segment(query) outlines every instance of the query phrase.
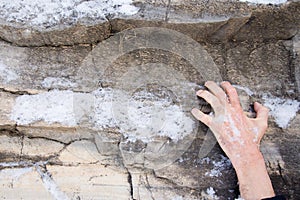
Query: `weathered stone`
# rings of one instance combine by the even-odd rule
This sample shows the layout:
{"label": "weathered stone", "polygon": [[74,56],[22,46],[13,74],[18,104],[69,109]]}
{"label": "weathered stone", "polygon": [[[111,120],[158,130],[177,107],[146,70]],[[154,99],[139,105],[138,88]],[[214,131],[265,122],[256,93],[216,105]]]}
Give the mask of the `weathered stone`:
{"label": "weathered stone", "polygon": [[11,111],[12,111],[15,99],[15,95],[9,94],[11,93],[4,92],[0,92],[0,126],[11,125],[15,123],[10,119]]}
{"label": "weathered stone", "polygon": [[4,161],[2,159],[8,159],[8,160],[12,159],[14,155],[17,155],[18,158],[16,159],[19,159],[19,157],[22,151],[22,143],[21,145],[22,139],[19,137],[14,137],[6,135],[0,135],[0,156],[1,158],[0,162]]}
{"label": "weathered stone", "polygon": [[62,163],[67,164],[75,164],[82,163],[80,164],[89,163],[95,163],[101,160],[101,155],[97,150],[95,144],[91,142],[86,140],[81,140],[83,141],[76,141],[67,146],[60,154],[58,158]]}
{"label": "weathered stone", "polygon": [[23,148],[22,149],[22,154],[23,154],[30,157],[48,157],[57,155],[57,154],[63,149],[64,145],[55,141],[53,141],[41,138],[30,139],[26,137],[24,137],[24,138],[22,141]]}
{"label": "weathered stone", "polygon": [[132,178],[133,190],[133,198],[136,199],[155,199],[162,200],[167,198],[168,199],[183,199],[181,198],[188,199],[196,199],[200,198],[202,196],[195,197],[198,195],[195,195],[196,191],[194,191],[186,192],[190,190],[189,189],[183,187],[177,186],[166,179],[157,178],[156,176],[151,173],[131,173]]}
{"label": "weathered stone", "polygon": [[27,127],[29,126],[18,126],[18,129],[21,133],[30,138],[46,138],[50,140],[57,141],[61,143],[69,144],[70,143],[77,140],[82,139],[88,139],[93,138],[89,131],[81,132],[77,131],[75,127],[60,127],[50,126],[50,128],[48,124],[48,127],[42,126],[41,127],[35,126]]}
{"label": "weathered stone", "polygon": [[275,7],[271,8],[273,6],[259,6],[259,8],[252,8],[252,15],[244,26],[242,26],[240,30],[234,35],[234,40],[245,41],[245,40],[256,41],[273,40],[271,39],[282,40],[289,39],[295,35],[298,31],[300,23],[300,5],[299,1],[293,1],[295,2],[290,2],[286,4],[280,5],[279,7]]}
{"label": "weathered stone", "polygon": [[74,199],[80,198],[81,199],[126,199],[126,200],[130,199],[130,186],[128,182],[128,175],[126,171],[119,169],[115,169],[101,165],[96,164],[92,165],[86,165],[88,164],[71,167],[67,166],[51,166],[47,167],[47,168],[53,179],[62,192],[64,192],[69,198]]}
{"label": "weathered stone", "polygon": [[[29,199],[27,200],[34,199],[39,199],[52,200],[53,198],[47,190],[35,169],[31,167],[23,168],[4,169],[0,171],[0,198],[3,199]],[[33,189],[34,186],[34,191]]]}
{"label": "weathered stone", "polygon": [[293,39],[293,48],[294,58],[293,62],[294,68],[295,79],[297,84],[298,96],[298,101],[300,98],[300,34],[298,33]]}
{"label": "weathered stone", "polygon": [[285,49],[281,42],[276,42],[278,43],[264,44],[258,46],[254,43],[249,44],[245,43],[240,44],[236,47],[233,43],[233,48],[228,49],[226,56],[227,56],[226,64],[227,72],[227,76],[230,81],[234,83],[248,87],[252,90],[257,94],[260,94],[268,92],[274,95],[287,95],[289,92],[289,90],[294,90],[295,86],[292,81],[290,65],[290,52]]}
{"label": "weathered stone", "polygon": [[299,128],[300,130],[300,114],[296,114],[295,118],[290,122],[290,126],[289,126],[287,131],[289,131],[287,132],[295,135],[299,134],[298,133]]}
{"label": "weathered stone", "polygon": [[[50,27],[39,27],[24,23],[14,23],[0,22],[0,38],[8,42],[0,41],[0,166],[1,198],[14,199],[68,199],[210,199],[217,198],[207,191],[215,191],[219,199],[236,198],[238,193],[237,181],[234,171],[227,158],[223,156],[220,148],[213,143],[205,157],[199,157],[199,152],[207,137],[207,128],[193,119],[189,112],[192,107],[199,107],[208,114],[212,110],[203,100],[198,101],[194,93],[205,80],[229,80],[236,85],[244,111],[251,111],[249,105],[256,101],[263,102],[263,95],[270,94],[280,97],[294,99],[300,95],[299,35],[294,36],[299,29],[299,2],[293,1],[280,5],[257,5],[231,1],[219,1],[148,0],[146,1],[134,1],[140,12],[131,16],[119,15],[106,15],[107,19],[85,20],[69,24],[65,21]],[[280,128],[272,116],[269,120],[269,128],[262,142],[261,147],[276,193],[284,194],[291,199],[299,199],[299,123],[299,113],[294,117],[286,128]],[[130,91],[132,101],[140,101],[145,105],[154,100],[169,102],[171,106],[180,106],[183,116],[190,117],[193,130],[179,140],[177,130],[171,129],[174,134],[151,137],[152,132],[138,128],[148,122],[125,109],[116,110],[117,104],[125,105],[118,93],[102,97],[98,92],[116,89]],[[54,105],[50,95],[59,92],[60,104],[68,107],[67,112],[61,112],[62,107],[57,107],[53,116],[59,117],[65,114],[71,118],[69,125],[64,120],[52,121],[48,117],[54,113],[41,111],[29,112],[34,120],[23,122],[11,116],[19,98],[26,97],[31,100],[24,105],[34,109],[38,103],[45,103],[45,110]],[[155,27],[176,30],[184,34],[175,40],[170,36],[153,32],[148,28],[125,32],[124,30],[140,27]],[[49,94],[42,96],[43,101],[36,101],[31,98],[42,94]],[[193,46],[194,39],[203,44],[203,48]],[[145,34],[149,40],[133,40]],[[130,129],[124,122],[132,122],[132,117],[135,121]],[[165,123],[158,123],[158,130],[165,128]],[[174,125],[186,124],[184,120],[178,120]],[[194,63],[189,60],[189,55],[195,55]],[[31,193],[33,184],[38,192]],[[161,114],[160,122],[164,122],[165,117]],[[173,118],[179,113],[171,112]],[[178,53],[178,49],[185,50]],[[161,106],[158,111],[164,110]]]}
{"label": "weathered stone", "polygon": [[99,132],[94,135],[94,141],[97,149],[100,154],[106,156],[115,156],[120,154],[119,144],[121,139],[121,134],[117,134],[113,132],[105,132],[107,133],[101,132]]}
{"label": "weathered stone", "polygon": [[51,89],[68,89],[76,86],[76,82],[74,78],[77,69],[81,64],[82,60],[87,56],[91,49],[90,45],[84,45],[65,47],[34,47],[36,48],[19,47],[13,46],[3,42],[0,42],[1,70],[4,70],[4,74],[0,76],[0,81],[2,79],[1,88],[5,88],[10,91],[24,91],[28,93],[38,93],[33,89],[42,90],[40,91]]}
{"label": "weathered stone", "polygon": [[56,46],[68,45],[85,44],[89,44],[96,43],[105,39],[109,36],[110,32],[110,25],[108,21],[104,20],[104,21],[96,23],[95,25],[82,24],[76,25],[69,27],[58,27],[49,29],[33,27],[23,26],[16,23],[12,25],[10,24],[0,23],[0,36],[3,40],[8,41],[19,46],[43,46],[47,45]]}
{"label": "weathered stone", "polygon": [[287,39],[293,36],[297,31],[299,24],[299,2],[291,2],[280,6],[279,8],[275,6],[251,5],[247,5],[246,3],[230,1],[205,2],[187,1],[172,1],[168,2],[160,1],[139,1],[135,3],[139,11],[137,14],[126,16],[112,13],[108,20],[103,18],[95,20],[83,20],[75,23],[70,19],[64,19],[60,21],[72,21],[70,24],[58,25],[47,27],[32,25],[28,22],[21,23],[13,22],[8,22],[4,19],[1,19],[0,37],[5,40],[21,46],[36,46],[51,45],[55,46],[80,44],[87,43],[91,44],[108,38],[111,32],[124,30],[129,28],[154,26],[159,27],[164,27],[179,31],[194,38],[195,40],[203,42],[208,40],[221,41],[226,41],[232,38],[238,40]]}

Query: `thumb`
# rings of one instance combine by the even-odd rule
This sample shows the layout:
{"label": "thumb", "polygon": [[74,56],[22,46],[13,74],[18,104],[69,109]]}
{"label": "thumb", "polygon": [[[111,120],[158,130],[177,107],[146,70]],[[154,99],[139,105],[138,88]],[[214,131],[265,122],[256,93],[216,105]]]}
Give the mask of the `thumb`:
{"label": "thumb", "polygon": [[267,121],[268,117],[269,109],[261,104],[257,102],[255,102],[254,105],[254,109],[256,112],[256,119],[259,120],[263,121]]}
{"label": "thumb", "polygon": [[255,102],[254,105],[254,109],[256,112],[256,118],[254,120],[260,131],[259,132],[258,134],[259,142],[263,136],[264,135],[266,130],[268,126],[268,117],[269,109],[264,106],[261,104],[257,102]]}

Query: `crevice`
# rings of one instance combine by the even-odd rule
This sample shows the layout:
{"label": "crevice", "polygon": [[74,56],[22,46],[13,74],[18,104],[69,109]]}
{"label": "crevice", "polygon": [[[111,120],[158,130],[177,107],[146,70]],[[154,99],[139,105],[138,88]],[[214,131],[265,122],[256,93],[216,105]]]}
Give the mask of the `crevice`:
{"label": "crevice", "polygon": [[146,189],[150,192],[151,198],[152,200],[156,200],[155,199],[151,190],[151,185],[149,183],[148,176],[149,175],[145,174],[146,186],[145,184]]}
{"label": "crevice", "polygon": [[23,155],[24,141],[24,135],[22,135],[20,139],[21,140],[20,143],[21,141],[21,146],[19,160],[20,162],[22,159]]}
{"label": "crevice", "polygon": [[10,41],[2,37],[0,37],[0,41],[8,44],[13,46],[17,46],[17,45]]}
{"label": "crevice", "polygon": [[17,128],[17,125],[15,124],[13,125],[8,125],[0,126],[0,135],[7,135],[11,137],[22,137],[24,134],[20,132]]}
{"label": "crevice", "polygon": [[168,22],[169,18],[169,16],[171,5],[171,0],[168,0],[168,3],[166,9],[165,18],[165,22]]}
{"label": "crevice", "polygon": [[158,179],[169,185],[171,185],[170,188],[174,188],[183,190],[186,189],[191,191],[195,191],[201,193],[201,190],[200,189],[187,186],[178,185],[178,184],[171,180],[167,178],[158,176],[155,172],[154,169],[152,172],[154,177],[157,179]]}
{"label": "crevice", "polygon": [[0,88],[0,92],[11,93],[9,94],[18,95],[33,95],[38,93],[36,91],[32,92],[31,92],[27,90],[21,90],[13,89],[3,88],[4,87]]}
{"label": "crevice", "polygon": [[51,141],[65,145],[68,145],[72,143],[72,141],[68,143],[63,142],[59,140],[54,139],[41,136],[27,136],[28,139],[42,139],[46,140]]}
{"label": "crevice", "polygon": [[277,161],[277,165],[280,177],[285,185],[286,184],[287,184],[283,174],[283,168],[281,166],[279,161]]}
{"label": "crevice", "polygon": [[129,184],[130,188],[130,194],[131,200],[137,200],[135,199],[134,198],[133,187],[132,176],[129,170],[127,169],[126,168],[128,175],[127,180]]}

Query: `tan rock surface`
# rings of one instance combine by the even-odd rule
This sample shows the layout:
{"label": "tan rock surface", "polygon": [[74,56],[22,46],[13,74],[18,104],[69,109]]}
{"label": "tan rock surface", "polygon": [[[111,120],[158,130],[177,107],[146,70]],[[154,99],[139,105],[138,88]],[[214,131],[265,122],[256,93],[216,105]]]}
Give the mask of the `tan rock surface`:
{"label": "tan rock surface", "polygon": [[75,199],[79,197],[85,199],[130,199],[130,186],[127,180],[129,175],[124,170],[116,169],[111,169],[110,167],[106,167],[102,165],[95,164],[93,165],[81,165],[72,167],[64,166],[52,166],[48,167],[49,174],[52,174],[53,178],[60,190],[66,194],[71,199]]}
{"label": "tan rock surface", "polygon": [[0,199],[22,199],[26,200],[41,199],[50,200],[54,199],[44,186],[42,181],[39,175],[34,168],[31,167],[27,168],[20,168],[8,169],[4,169],[0,171]]}

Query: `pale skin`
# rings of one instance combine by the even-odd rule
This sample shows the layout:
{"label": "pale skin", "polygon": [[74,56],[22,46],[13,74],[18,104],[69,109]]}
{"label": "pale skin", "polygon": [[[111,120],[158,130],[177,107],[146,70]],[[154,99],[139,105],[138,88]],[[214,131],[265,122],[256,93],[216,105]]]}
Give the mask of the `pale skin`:
{"label": "pale skin", "polygon": [[244,200],[256,200],[273,197],[275,196],[273,188],[268,174],[266,168],[263,157],[259,149],[260,142],[267,128],[268,116],[268,109],[256,101],[254,104],[254,109],[256,113],[256,118],[248,118],[241,107],[237,92],[233,86],[228,82],[223,82],[219,85],[211,81],[204,83],[208,90],[201,90],[197,91],[197,95],[207,101],[212,107],[214,111],[214,116],[205,114],[196,108],[192,109],[192,115],[211,129],[221,147],[231,161],[234,168],[237,174],[241,196]]}

